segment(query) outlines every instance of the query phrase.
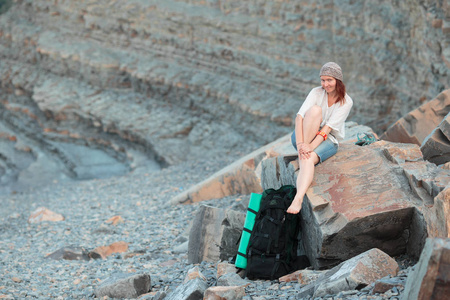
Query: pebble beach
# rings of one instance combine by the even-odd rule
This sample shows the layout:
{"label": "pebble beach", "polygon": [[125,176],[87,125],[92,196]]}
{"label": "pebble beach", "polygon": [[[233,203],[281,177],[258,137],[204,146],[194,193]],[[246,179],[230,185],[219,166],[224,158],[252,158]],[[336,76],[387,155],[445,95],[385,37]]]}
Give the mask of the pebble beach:
{"label": "pebble beach", "polygon": [[[248,195],[239,195],[187,205],[170,205],[170,199],[182,191],[210,176],[232,162],[232,157],[221,160],[185,163],[155,172],[139,169],[125,176],[85,181],[59,183],[55,182],[37,189],[1,196],[0,227],[0,299],[95,299],[94,291],[101,282],[114,274],[125,273],[150,274],[152,290],[139,298],[144,299],[160,299],[182,283],[188,270],[195,266],[188,264],[187,247],[190,226],[199,205],[205,204],[217,207],[240,209],[246,209],[245,200]],[[259,281],[248,281],[245,299],[296,299],[300,284],[295,282]],[[128,244],[128,250],[124,253],[116,253],[104,259],[76,260],[51,260],[48,255],[64,247],[82,247],[88,250],[122,241]],[[396,289],[381,295],[370,295],[368,290],[346,292],[323,299],[399,299],[402,290]],[[44,222],[32,224],[28,222],[29,215],[39,207],[45,207],[64,216],[65,220],[58,222]],[[217,262],[203,262],[198,266],[207,279],[209,287],[215,285]],[[399,258],[400,271],[398,280],[405,280],[412,264],[405,258]],[[108,222],[113,216],[120,216],[121,223]]]}

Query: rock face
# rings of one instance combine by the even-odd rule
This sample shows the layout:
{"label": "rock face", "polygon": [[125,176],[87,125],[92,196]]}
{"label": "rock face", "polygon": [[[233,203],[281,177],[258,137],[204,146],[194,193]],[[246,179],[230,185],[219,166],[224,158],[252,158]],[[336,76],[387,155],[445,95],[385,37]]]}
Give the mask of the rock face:
{"label": "rock face", "polygon": [[216,208],[204,205],[201,205],[197,212],[190,232],[189,239],[188,261],[193,264],[205,261],[210,261],[227,260],[231,257],[235,256],[237,252],[236,242],[239,240],[245,220],[245,214],[241,212]]}
{"label": "rock face", "polygon": [[379,131],[425,99],[430,99],[449,86],[448,75],[450,57],[448,5],[446,1],[382,1],[373,5],[365,2],[332,0],[248,1],[223,0],[199,1],[186,0],[116,1],[96,0],[88,1],[17,0],[0,18],[0,120],[0,144],[4,150],[0,164],[1,182],[14,190],[32,184],[36,186],[49,181],[74,178],[85,179],[122,174],[143,165],[158,170],[168,164],[174,164],[190,159],[247,153],[291,131],[294,115],[309,90],[319,84],[318,72],[324,61],[336,61],[342,66],[349,93],[356,102],[351,117],[360,123],[368,123]]}
{"label": "rock face", "polygon": [[450,111],[450,90],[445,90],[433,99],[413,110],[401,118],[388,128],[384,134],[380,136],[381,139],[401,143],[413,143],[421,146],[426,138],[446,117]]}
{"label": "rock face", "polygon": [[[411,144],[397,144],[384,141],[380,141],[361,148],[350,143],[342,143],[337,154],[324,163],[317,166],[314,180],[306,195],[301,213],[303,218],[302,228],[307,228],[302,235],[308,257],[313,266],[318,269],[334,265],[370,249],[376,247],[392,256],[407,252],[414,257],[419,256],[427,236],[448,236],[450,221],[448,217],[450,199],[447,186],[450,182],[450,175],[449,171],[423,160],[418,146]],[[285,184],[295,184],[297,165],[296,156],[278,156],[264,161],[261,181],[264,188],[277,188]]]}
{"label": "rock face", "polygon": [[446,299],[450,293],[450,239],[440,239],[428,239],[421,255],[420,259],[413,272],[409,274],[402,299],[429,299],[431,300]]}

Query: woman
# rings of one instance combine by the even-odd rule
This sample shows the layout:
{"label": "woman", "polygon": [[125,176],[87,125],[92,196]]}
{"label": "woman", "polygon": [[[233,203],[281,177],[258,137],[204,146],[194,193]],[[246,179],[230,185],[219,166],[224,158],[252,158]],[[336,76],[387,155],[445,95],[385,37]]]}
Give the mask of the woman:
{"label": "woman", "polygon": [[297,214],[301,209],[304,196],[313,179],[315,165],[319,164],[335,154],[338,148],[338,140],[344,139],[345,131],[345,121],[353,104],[352,100],[346,93],[345,86],[343,83],[343,75],[340,66],[333,62],[327,62],[320,70],[321,87],[317,87],[311,90],[296,116],[295,125],[295,130],[292,136],[292,143],[294,147],[298,152],[299,162],[299,172],[297,178],[297,192],[295,197],[287,212],[293,214]]}

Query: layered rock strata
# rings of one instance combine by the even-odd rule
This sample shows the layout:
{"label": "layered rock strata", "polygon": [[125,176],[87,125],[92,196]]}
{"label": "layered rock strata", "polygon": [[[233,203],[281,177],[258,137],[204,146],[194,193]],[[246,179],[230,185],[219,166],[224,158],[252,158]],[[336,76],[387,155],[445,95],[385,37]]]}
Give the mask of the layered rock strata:
{"label": "layered rock strata", "polygon": [[444,1],[381,2],[374,5],[366,1],[252,1],[218,0],[116,1],[97,0],[81,1],[17,0],[0,18],[0,115],[0,143],[6,149],[2,155],[0,170],[2,185],[20,181],[25,185],[40,169],[42,181],[60,180],[66,177],[83,179],[122,174],[147,163],[156,169],[188,159],[198,159],[216,155],[242,155],[291,131],[293,117],[308,91],[318,84],[317,72],[325,61],[336,60],[343,68],[350,95],[356,100],[352,116],[357,121],[375,124],[374,128],[383,128],[424,99],[429,99],[448,86],[448,72],[450,57],[448,4]]}

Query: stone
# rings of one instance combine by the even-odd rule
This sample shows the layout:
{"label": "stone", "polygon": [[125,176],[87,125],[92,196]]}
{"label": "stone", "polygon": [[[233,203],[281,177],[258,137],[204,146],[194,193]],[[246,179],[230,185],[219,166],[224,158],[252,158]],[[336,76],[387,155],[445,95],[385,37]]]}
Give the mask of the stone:
{"label": "stone", "polygon": [[31,213],[29,219],[28,217],[28,222],[31,223],[38,223],[46,221],[57,222],[65,220],[64,216],[58,213],[52,211],[44,207],[39,207]]}
{"label": "stone", "polygon": [[85,248],[81,247],[74,246],[70,246],[68,247],[64,247],[46,256],[46,258],[48,258],[56,260],[62,260],[60,259],[69,260],[90,260],[89,253]]}
{"label": "stone", "polygon": [[450,141],[450,112],[442,121],[439,125],[438,127],[440,131],[444,134],[448,141],[449,139]]}
{"label": "stone", "polygon": [[116,225],[124,222],[123,218],[120,216],[114,216],[112,217],[105,222],[108,223],[109,223],[115,226]]}
{"label": "stone", "polygon": [[188,251],[188,246],[189,242],[187,241],[184,242],[178,245],[174,246],[172,252],[175,253],[181,254],[182,253],[187,253]]}
{"label": "stone", "polygon": [[101,246],[96,248],[89,253],[90,257],[95,259],[100,258],[105,259],[112,254],[117,253],[123,253],[127,251],[128,249],[128,243],[121,241],[119,242],[115,242],[107,246]]}
{"label": "stone", "polygon": [[237,252],[236,242],[239,240],[245,220],[245,213],[231,210],[220,209],[205,205],[201,205],[198,209],[193,222],[189,237],[188,256],[188,263],[195,264],[204,261],[210,261],[214,262],[222,260],[227,260],[231,257],[235,256]]}
{"label": "stone", "polygon": [[136,298],[141,295],[149,292],[151,288],[151,279],[150,275],[146,274],[116,274],[101,282],[98,287],[94,291],[96,297],[100,298],[104,297],[117,298]]}
{"label": "stone", "polygon": [[224,275],[223,275],[217,279],[217,285],[220,286],[241,286],[245,287],[251,284],[246,280],[241,278],[238,274],[234,273],[229,273]]}
{"label": "stone", "polygon": [[306,285],[309,284],[317,279],[324,271],[310,270],[304,269],[306,270],[299,270],[292,273],[284,276],[280,278],[279,279],[280,282],[289,282],[296,281],[302,285]]}
{"label": "stone", "polygon": [[400,287],[404,287],[406,282],[406,280],[402,278],[393,278],[385,277],[387,278],[382,278],[376,281],[371,292],[373,294],[382,294],[394,288],[395,287],[399,288]]}
{"label": "stone", "polygon": [[209,287],[205,292],[203,300],[227,300],[225,299],[241,300],[246,295],[244,287],[240,286],[216,286],[212,287]]}
{"label": "stone", "polygon": [[[391,256],[407,253],[413,257],[418,258],[425,242],[427,236],[447,236],[448,217],[436,209],[447,207],[444,194],[438,197],[450,182],[450,172],[422,159],[418,145],[379,141],[367,146],[359,147],[347,142],[342,142],[336,155],[316,167],[314,179],[306,194],[301,212],[302,218],[302,237],[303,245],[309,260],[315,269],[329,268],[372,248],[378,247]],[[295,184],[298,165],[292,156],[287,155],[263,160],[261,180],[264,188],[277,188],[283,184]]]}
{"label": "stone", "polygon": [[198,277],[194,279],[180,285],[176,289],[169,293],[167,295],[164,299],[167,300],[184,300],[203,299],[203,296],[208,287],[207,283],[203,280]]}
{"label": "stone", "polygon": [[219,262],[217,265],[217,271],[216,278],[219,278],[224,275],[227,274],[237,273],[238,271],[238,269],[234,266],[236,265],[226,262]]}
{"label": "stone", "polygon": [[398,271],[398,263],[388,255],[380,250],[374,248],[350,259],[344,262],[324,273],[314,282],[301,289],[299,295],[303,296],[323,297],[328,294],[336,294],[342,291],[360,289],[374,282],[379,279],[389,275],[396,276]]}
{"label": "stone", "polygon": [[425,246],[418,262],[414,269],[408,276],[405,288],[402,294],[402,299],[406,300],[411,299],[428,299],[432,300],[436,299],[446,299],[450,293],[450,238],[429,238],[426,242]]}
{"label": "stone", "polygon": [[203,281],[207,281],[206,277],[202,274],[198,266],[196,266],[188,270],[188,271],[184,280],[184,284],[185,283],[196,278],[199,278],[203,280]]}
{"label": "stone", "polygon": [[448,89],[439,94],[438,96],[410,112],[387,129],[380,137],[381,139],[393,142],[406,143],[413,143],[421,146],[427,136],[440,124],[450,111],[450,89]]}
{"label": "stone", "polygon": [[420,148],[423,154],[424,159],[433,163],[437,165],[442,165],[450,161],[450,143],[449,139],[445,136],[439,128],[434,129],[430,134],[424,141]]}

